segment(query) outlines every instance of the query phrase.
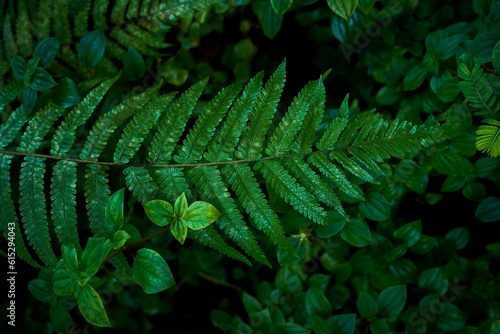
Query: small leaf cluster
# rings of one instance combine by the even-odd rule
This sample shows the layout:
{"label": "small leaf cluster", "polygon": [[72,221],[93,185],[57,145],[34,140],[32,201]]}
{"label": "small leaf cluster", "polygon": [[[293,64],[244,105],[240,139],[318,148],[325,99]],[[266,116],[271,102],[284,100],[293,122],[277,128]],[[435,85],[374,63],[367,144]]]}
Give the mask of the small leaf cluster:
{"label": "small leaf cluster", "polygon": [[188,228],[192,230],[200,230],[210,225],[220,216],[220,212],[211,204],[203,201],[196,201],[189,205],[184,192],[175,201],[174,207],[166,201],[160,200],[154,200],[144,204],[144,208],[147,215],[153,223],[161,227],[169,225],[173,236],[183,245],[188,234]]}

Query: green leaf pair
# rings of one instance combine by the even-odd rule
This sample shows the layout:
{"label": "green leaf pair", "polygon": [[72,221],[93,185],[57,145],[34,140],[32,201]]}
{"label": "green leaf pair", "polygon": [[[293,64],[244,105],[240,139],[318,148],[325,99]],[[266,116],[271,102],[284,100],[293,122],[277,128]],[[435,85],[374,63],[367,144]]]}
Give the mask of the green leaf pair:
{"label": "green leaf pair", "polygon": [[84,251],[79,260],[75,246],[72,244],[62,246],[62,257],[57,266],[53,278],[53,289],[55,294],[60,296],[69,295],[73,295],[76,299],[80,310],[85,319],[90,323],[102,327],[111,327],[109,320],[99,295],[91,285],[91,279],[96,274],[100,267],[102,262],[106,257],[112,247],[111,242],[102,237],[100,238],[89,238]]}
{"label": "green leaf pair", "polygon": [[175,200],[174,207],[169,203],[162,200],[154,200],[149,202],[144,205],[145,212],[152,222],[157,225],[162,227],[170,224],[172,235],[183,245],[187,236],[188,228],[195,230],[200,230],[210,225],[220,216],[220,212],[212,205],[206,202],[201,201],[197,201],[188,206],[187,200],[184,193]]}

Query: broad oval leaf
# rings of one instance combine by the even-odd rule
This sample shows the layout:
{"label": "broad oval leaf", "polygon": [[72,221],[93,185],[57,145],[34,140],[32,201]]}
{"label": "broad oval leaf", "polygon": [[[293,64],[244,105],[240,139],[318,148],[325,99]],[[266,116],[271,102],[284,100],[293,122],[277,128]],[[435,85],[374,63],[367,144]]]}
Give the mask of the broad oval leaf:
{"label": "broad oval leaf", "polygon": [[151,294],[160,292],[174,285],[175,281],[168,265],[161,256],[161,255],[151,249],[143,248],[138,251],[133,266],[133,277],[137,283],[141,286],[146,293]]}
{"label": "broad oval leaf", "polygon": [[86,34],[81,40],[78,46],[78,57],[79,59],[85,67],[95,67],[100,61],[104,54],[105,48],[105,38],[103,33],[99,30],[95,30]]}
{"label": "broad oval leaf", "polygon": [[372,238],[370,230],[366,223],[358,219],[351,219],[349,223],[346,224],[340,233],[341,238],[345,241],[354,246],[359,247],[363,247],[368,245],[372,243]]}
{"label": "broad oval leaf", "polygon": [[188,232],[188,228],[187,224],[185,220],[181,218],[174,218],[172,222],[171,223],[171,232],[175,239],[176,239],[182,244],[184,244]]}
{"label": "broad oval leaf", "polygon": [[341,314],[330,317],[327,321],[328,326],[331,333],[348,334],[354,334],[356,321],[356,314]]}
{"label": "broad oval leaf", "polygon": [[360,203],[360,210],[363,215],[369,219],[377,221],[380,221],[388,219],[390,214],[390,206],[386,199],[381,194],[373,192],[366,193],[366,200]]}
{"label": "broad oval leaf", "polygon": [[209,203],[201,201],[196,201],[189,206],[184,217],[186,221],[188,227],[193,230],[198,230],[204,228],[209,225],[213,223],[220,215],[220,213],[215,206]]}
{"label": "broad oval leaf", "polygon": [[30,79],[29,87],[32,89],[40,91],[41,90],[45,90],[49,89],[55,85],[55,82],[51,76],[44,68],[38,67],[37,67],[34,72]]}
{"label": "broad oval leaf", "polygon": [[387,288],[382,291],[377,298],[377,303],[378,303],[381,314],[389,316],[393,316],[401,312],[404,307],[406,303],[407,294],[406,285],[399,285]]}
{"label": "broad oval leaf", "polygon": [[271,2],[266,2],[266,5],[263,11],[262,16],[262,28],[265,35],[271,39],[273,39],[280,29],[282,22],[283,18],[277,14],[272,6]]}
{"label": "broad oval leaf", "polygon": [[339,16],[348,21],[356,9],[358,4],[358,0],[327,0],[328,5],[332,10],[335,13]]}
{"label": "broad oval leaf", "polygon": [[105,214],[106,226],[110,229],[115,231],[119,230],[123,227],[124,223],[123,211],[124,199],[124,187],[111,195],[106,205]]}
{"label": "broad oval leaf", "polygon": [[444,293],[448,286],[448,281],[446,275],[440,267],[430,268],[432,269],[425,270],[419,275],[418,280],[418,285],[421,289],[433,291],[440,293]]}
{"label": "broad oval leaf", "polygon": [[414,66],[407,75],[404,80],[404,90],[407,91],[412,91],[418,88],[423,82],[424,81],[428,71],[426,66],[422,64],[419,63]]}
{"label": "broad oval leaf", "polygon": [[331,316],[332,308],[328,300],[324,294],[320,290],[314,286],[309,288],[309,289],[306,295],[306,308],[308,312],[312,315],[317,315],[325,319]]}
{"label": "broad oval leaf", "polygon": [[123,58],[124,77],[132,81],[141,79],[145,74],[146,69],[144,61],[140,53],[136,51],[133,47],[129,47]]}
{"label": "broad oval leaf", "polygon": [[188,207],[187,199],[186,198],[185,193],[182,193],[176,200],[174,204],[174,217],[179,218],[184,218],[185,215],[187,211]]}
{"label": "broad oval leaf", "polygon": [[274,10],[279,16],[282,16],[290,7],[292,3],[292,0],[271,0],[271,3]]}
{"label": "broad oval leaf", "polygon": [[38,44],[34,51],[34,55],[40,57],[40,62],[43,67],[48,67],[52,62],[55,58],[58,52],[59,48],[59,42],[56,37],[51,37],[43,40]]}
{"label": "broad oval leaf", "polygon": [[357,302],[357,309],[361,316],[367,319],[374,317],[379,311],[378,305],[375,299],[370,295],[363,291],[361,291],[358,297]]}
{"label": "broad oval leaf", "polygon": [[405,243],[408,248],[416,244],[420,238],[422,228],[420,220],[406,224],[400,227],[394,232],[393,236],[395,240],[401,241]]}
{"label": "broad oval leaf", "polygon": [[460,249],[464,248],[467,244],[469,240],[470,237],[469,228],[465,227],[460,227],[453,229],[448,232],[445,237],[445,244],[454,249]]}
{"label": "broad oval leaf", "polygon": [[483,200],[478,206],[475,213],[476,218],[483,222],[495,222],[500,221],[500,198],[491,196]]}
{"label": "broad oval leaf", "polygon": [[58,82],[55,88],[56,92],[54,98],[55,103],[62,108],[68,108],[74,106],[80,102],[80,98],[77,87],[74,81],[68,78],[61,78]]}
{"label": "broad oval leaf", "polygon": [[111,327],[106,311],[104,307],[101,299],[97,292],[88,284],[79,289],[77,297],[77,302],[81,313],[84,317],[86,321],[94,325],[101,327]]}
{"label": "broad oval leaf", "polygon": [[78,271],[78,261],[76,249],[74,245],[72,244],[68,244],[70,245],[62,245],[62,257],[64,261],[67,270],[73,273],[77,273]]}
{"label": "broad oval leaf", "polygon": [[22,58],[19,56],[14,56],[11,60],[11,66],[14,76],[17,80],[22,80],[24,77],[27,71],[26,61]]}
{"label": "broad oval leaf", "polygon": [[155,200],[147,202],[144,206],[144,209],[149,219],[155,224],[162,227],[169,224],[173,218],[174,213],[172,205],[168,202],[161,200]]}
{"label": "broad oval leaf", "polygon": [[449,303],[444,303],[444,308],[443,312],[439,314],[436,320],[436,324],[438,328],[444,331],[449,332],[454,332],[459,330],[465,326],[467,319],[466,315],[456,305]]}

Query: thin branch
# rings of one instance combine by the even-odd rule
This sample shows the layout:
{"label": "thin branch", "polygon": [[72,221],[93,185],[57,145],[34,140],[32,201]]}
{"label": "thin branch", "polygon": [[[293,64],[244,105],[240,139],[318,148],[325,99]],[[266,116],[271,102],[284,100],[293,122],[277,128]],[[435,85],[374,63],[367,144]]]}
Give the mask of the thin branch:
{"label": "thin branch", "polygon": [[124,251],[136,245],[146,241],[169,230],[171,226],[167,226],[167,227],[150,235],[143,238],[135,242],[125,246],[117,250],[104,259],[101,264],[105,263],[115,256]]}

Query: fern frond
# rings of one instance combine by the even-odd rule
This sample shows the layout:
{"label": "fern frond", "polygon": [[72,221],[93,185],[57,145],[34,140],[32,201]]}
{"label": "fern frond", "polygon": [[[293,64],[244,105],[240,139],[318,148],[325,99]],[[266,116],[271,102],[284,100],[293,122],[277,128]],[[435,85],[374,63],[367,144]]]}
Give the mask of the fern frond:
{"label": "fern frond", "polygon": [[55,36],[61,44],[68,45],[71,41],[71,32],[68,13],[68,6],[69,0],[58,0],[56,5],[54,7],[53,20],[54,28],[53,33],[54,31]]}
{"label": "fern frond", "polygon": [[4,17],[3,26],[2,32],[5,50],[5,57],[7,60],[18,54],[18,49],[17,45],[15,41],[16,40],[15,36],[12,31],[11,24],[11,18],[12,20],[9,10]]}
{"label": "fern frond", "polygon": [[[296,153],[301,152],[308,153],[312,151],[312,147],[316,134],[316,130],[319,126],[323,117],[326,100],[326,94],[324,85],[322,79],[317,81],[318,86],[312,94],[309,108],[306,114],[300,131],[296,139],[292,145],[292,150]],[[314,81],[307,86],[315,84]]]}
{"label": "fern frond", "polygon": [[260,158],[262,156],[261,152],[263,148],[263,143],[273,117],[284,86],[286,72],[285,69],[286,61],[284,61],[273,74],[266,84],[259,96],[255,107],[252,111],[250,117],[250,122],[247,129],[243,134],[237,150],[235,153],[236,157],[240,159]]}
{"label": "fern frond", "polygon": [[88,118],[89,118],[99,102],[101,101],[105,94],[112,85],[119,77],[119,75],[102,83],[88,94],[68,115],[56,131],[51,143],[51,155],[58,156],[65,156],[70,149],[76,139],[75,134],[76,128],[84,124]]}
{"label": "fern frond", "polygon": [[228,164],[221,170],[229,180],[233,190],[239,198],[240,201],[247,212],[254,221],[257,228],[265,233],[271,240],[275,244],[282,248],[291,248],[291,243],[285,236],[280,220],[275,211],[271,209],[264,195],[258,185],[253,173],[247,164]]}
{"label": "fern frond", "polygon": [[102,31],[104,31],[107,27],[106,21],[107,21],[106,15],[109,3],[109,0],[101,0],[97,1],[93,1],[93,7],[92,16],[94,24],[94,29],[98,29]]}
{"label": "fern frond", "polygon": [[301,180],[301,184],[312,194],[320,201],[335,209],[341,215],[348,219],[346,214],[336,193],[331,189],[328,186],[303,158],[298,156],[296,156],[286,160],[286,167],[295,175],[297,179]]}
{"label": "fern frond", "polygon": [[1,124],[0,129],[0,148],[4,148],[8,146],[12,141],[15,137],[18,132],[27,120],[26,116],[24,112],[20,106],[19,108],[15,109],[5,123]]}
{"label": "fern frond", "polygon": [[[27,237],[27,239],[44,263],[48,266],[53,268],[57,265],[57,260],[53,251],[51,245],[46,212],[43,177],[45,172],[45,165],[41,159],[30,156],[26,156],[21,166],[20,183],[20,191],[21,197],[19,201],[22,219]],[[61,109],[57,108],[52,104],[49,104],[30,121],[21,139],[18,151],[33,153],[40,145],[47,132],[51,129],[54,122],[61,114]]]}
{"label": "fern frond", "polygon": [[296,179],[292,177],[284,166],[279,161],[273,160],[265,160],[257,163],[254,168],[262,172],[264,177],[275,190],[277,194],[303,215],[308,218],[319,224],[324,224],[327,217],[326,213],[322,207],[317,202],[313,195],[298,183]]}
{"label": "fern frond", "polygon": [[[90,1],[81,4],[81,7],[74,17],[74,34],[75,36],[80,38],[84,36],[88,31],[90,13],[92,2]],[[107,44],[109,43],[106,43],[106,50],[108,46]]]}
{"label": "fern frond", "polygon": [[490,125],[480,125],[476,133],[478,136],[476,140],[476,146],[482,153],[486,153],[493,157],[497,157],[500,156],[500,122],[496,120],[490,119],[482,120]]}
{"label": "fern frond", "polygon": [[149,89],[142,93],[130,97],[99,118],[92,128],[82,151],[80,154],[80,158],[86,160],[95,160],[100,156],[113,132],[127,119],[138,112],[152,97],[159,90],[160,84],[154,87]]}
{"label": "fern frond", "polygon": [[222,229],[224,229],[225,233],[257,261],[271,267],[265,256],[248,227],[245,223],[242,216],[237,209],[233,199],[224,186],[221,177],[220,172],[216,167],[210,166],[193,168],[190,172],[190,176],[200,191],[201,198],[215,206],[221,214],[215,223]]}
{"label": "fern frond", "polygon": [[159,97],[149,102],[140,112],[135,115],[129,124],[125,128],[116,148],[114,155],[114,162],[128,163],[139,149],[144,138],[148,134],[150,129],[156,122],[161,113],[168,105],[172,100],[176,94],[167,94]]}
{"label": "fern frond", "polygon": [[359,195],[353,187],[343,172],[334,164],[329,161],[327,157],[322,153],[312,155],[308,158],[308,162],[314,165],[324,175],[334,184],[339,187],[342,191],[352,197],[357,199],[364,200],[364,198]]}
{"label": "fern frond", "polygon": [[117,25],[122,25],[125,21],[125,17],[124,17],[127,6],[129,1],[127,0],[118,0],[113,7],[111,14],[111,22]]}
{"label": "fern frond", "polygon": [[222,238],[216,230],[210,225],[205,228],[198,230],[193,230],[189,229],[188,236],[217,251],[227,256],[232,258],[243,262],[250,266],[251,264],[249,260],[243,255],[238,251],[232,247],[226,244]]}
{"label": "fern frond", "polygon": [[87,167],[85,177],[85,198],[88,206],[86,206],[91,230],[96,237],[100,237],[105,236],[105,212],[106,204],[109,199],[111,192],[109,188],[107,176],[107,171],[110,167],[93,164]]}
{"label": "fern frond", "polygon": [[51,193],[52,206],[51,213],[55,228],[56,233],[60,242],[64,245],[74,244],[77,254],[81,255],[82,249],[79,240],[77,226],[76,203],[77,164],[76,162],[61,160],[54,167],[51,182]]}
{"label": "fern frond", "polygon": [[129,189],[137,199],[140,202],[144,204],[152,200],[159,199],[158,195],[160,191],[153,179],[150,175],[147,169],[143,167],[126,167],[123,172],[125,176],[126,183]]}
{"label": "fern frond", "polygon": [[58,261],[53,251],[48,226],[46,211],[44,190],[43,177],[45,173],[45,165],[43,160],[35,157],[27,156],[21,165],[20,180],[20,191],[21,197],[19,201],[24,230],[28,241],[45,265],[54,269]]}
{"label": "fern frond", "polygon": [[349,111],[348,102],[349,94],[347,94],[342,103],[340,109],[340,116],[335,118],[329,125],[327,129],[324,133],[317,145],[316,145],[318,149],[322,150],[326,150],[333,149],[340,135],[344,130],[347,127],[349,115]]}
{"label": "fern frond", "polygon": [[242,88],[239,84],[234,84],[221,90],[215,98],[205,106],[200,115],[197,119],[193,127],[184,141],[178,155],[174,156],[174,160],[178,163],[193,163],[200,160],[205,149],[216,128],[231,104],[234,98]]}
{"label": "fern frond", "polygon": [[9,230],[8,229],[9,223],[15,223],[15,237],[16,255],[23,260],[34,267],[38,268],[42,268],[31,256],[28,251],[23,240],[17,217],[15,212],[14,203],[11,196],[12,191],[10,183],[10,167],[13,157],[12,155],[0,154],[0,230],[7,239]]}
{"label": "fern frond", "polygon": [[53,104],[51,103],[46,106],[39,112],[35,116],[28,124],[27,128],[23,135],[19,147],[16,149],[20,152],[27,152],[34,153],[36,149],[38,149],[42,142],[45,136],[52,127],[54,123],[62,114],[62,110]]}
{"label": "fern frond", "polygon": [[30,27],[31,23],[28,16],[25,0],[17,0],[18,11],[15,23],[17,42],[20,51],[20,55],[23,57],[29,56],[34,48],[34,43],[32,33],[28,27]]}
{"label": "fern frond", "polygon": [[186,179],[184,175],[184,168],[179,168],[174,167],[170,168],[161,168],[156,171],[156,175],[158,178],[158,182],[163,193],[170,201],[172,201],[179,197],[184,192],[188,198],[191,196],[191,191]]}
{"label": "fern frond", "polygon": [[39,0],[38,3],[38,9],[36,23],[37,27],[34,32],[37,36],[38,41],[41,41],[46,38],[50,38],[50,30],[52,14],[53,11],[52,6],[52,0]]}
{"label": "fern frond", "polygon": [[174,149],[185,127],[191,113],[193,109],[208,81],[208,77],[194,85],[184,93],[181,96],[167,112],[160,121],[158,129],[153,138],[149,151],[148,161],[155,164],[166,164],[171,160]]}
{"label": "fern frond", "polygon": [[2,112],[6,105],[10,103],[18,96],[24,91],[25,87],[23,82],[21,81],[12,81],[7,84],[0,92],[0,112]]}
{"label": "fern frond", "polygon": [[[318,80],[313,85],[312,83],[303,88],[296,98],[295,98],[284,117],[281,120],[273,134],[265,151],[268,156],[284,155],[289,153],[293,141],[298,133],[310,104],[311,97],[318,93]],[[303,131],[310,131],[315,132],[316,129],[302,128]]]}
{"label": "fern frond", "polygon": [[221,130],[216,139],[209,147],[204,156],[205,160],[212,162],[229,160],[233,153],[238,142],[239,138],[248,119],[248,115],[252,111],[258,95],[260,93],[262,84],[263,72],[259,72],[256,76],[249,81],[240,97],[235,102],[231,108],[225,121],[222,126]]}
{"label": "fern frond", "polygon": [[500,110],[500,104],[496,103],[496,96],[493,89],[487,77],[487,74],[484,74],[480,63],[475,63],[471,72],[465,63],[460,63],[458,67],[458,77],[464,80],[459,82],[459,86],[463,94],[471,107],[478,108],[475,112],[476,115],[485,115],[489,114],[492,116]]}

